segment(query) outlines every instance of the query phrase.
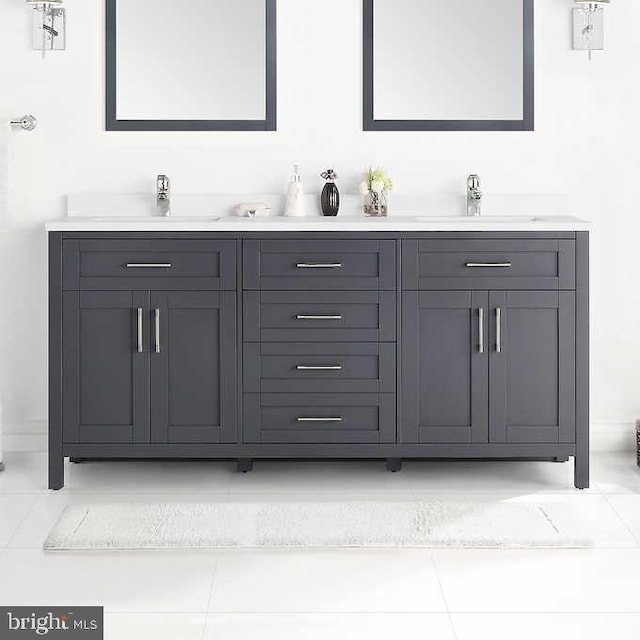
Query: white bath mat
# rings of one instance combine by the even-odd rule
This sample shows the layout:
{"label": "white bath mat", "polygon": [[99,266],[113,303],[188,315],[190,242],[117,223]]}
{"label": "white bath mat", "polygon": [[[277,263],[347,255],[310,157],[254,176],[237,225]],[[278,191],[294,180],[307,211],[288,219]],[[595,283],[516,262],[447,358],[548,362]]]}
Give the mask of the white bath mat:
{"label": "white bath mat", "polygon": [[549,547],[573,548],[591,546],[591,542],[563,530],[544,505],[516,502],[465,502],[442,501],[345,502],[243,502],[150,504],[136,503],[77,505],[67,507],[44,544],[45,550],[106,550],[325,547],[465,547],[488,548]]}

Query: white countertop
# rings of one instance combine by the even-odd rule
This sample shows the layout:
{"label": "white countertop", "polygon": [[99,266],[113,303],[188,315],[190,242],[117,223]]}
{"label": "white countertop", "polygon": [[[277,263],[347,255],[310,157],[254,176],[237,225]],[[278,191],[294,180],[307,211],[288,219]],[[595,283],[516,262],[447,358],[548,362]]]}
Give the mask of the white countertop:
{"label": "white countertop", "polygon": [[476,218],[449,216],[425,216],[393,215],[386,218],[369,218],[362,216],[345,216],[334,218],[311,216],[303,218],[290,218],[278,216],[251,219],[232,216],[225,216],[220,218],[175,216],[168,218],[145,216],[68,217],[46,223],[47,232],[258,232],[334,232],[458,232],[473,231],[500,232],[589,231],[589,223],[573,216],[481,216]]}

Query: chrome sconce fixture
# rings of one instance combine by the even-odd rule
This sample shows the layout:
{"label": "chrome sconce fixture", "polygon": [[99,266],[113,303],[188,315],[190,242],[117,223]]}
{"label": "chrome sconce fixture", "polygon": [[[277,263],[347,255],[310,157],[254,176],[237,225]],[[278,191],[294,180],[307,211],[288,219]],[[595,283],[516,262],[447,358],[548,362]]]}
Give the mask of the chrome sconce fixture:
{"label": "chrome sconce fixture", "polygon": [[572,11],[573,50],[577,50],[588,51],[590,61],[592,57],[592,50],[604,50],[604,7],[610,3],[610,0],[573,0],[576,5]]}
{"label": "chrome sconce fixture", "polygon": [[62,50],[66,49],[66,16],[65,9],[62,5],[62,0],[26,0],[27,4],[31,7],[33,12],[32,23],[32,48],[42,52],[42,56],[45,57],[46,52]]}

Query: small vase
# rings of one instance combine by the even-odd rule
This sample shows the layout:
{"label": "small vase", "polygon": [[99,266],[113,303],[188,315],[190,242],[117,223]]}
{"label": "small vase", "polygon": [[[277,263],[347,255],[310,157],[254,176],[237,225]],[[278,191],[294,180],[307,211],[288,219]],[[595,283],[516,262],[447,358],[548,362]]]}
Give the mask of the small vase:
{"label": "small vase", "polygon": [[385,190],[381,192],[370,192],[365,196],[364,207],[364,215],[371,217],[386,217],[388,214],[388,194]]}
{"label": "small vase", "polygon": [[340,194],[338,188],[334,182],[328,181],[324,187],[321,196],[321,203],[323,215],[327,217],[334,217],[338,215],[340,204]]}

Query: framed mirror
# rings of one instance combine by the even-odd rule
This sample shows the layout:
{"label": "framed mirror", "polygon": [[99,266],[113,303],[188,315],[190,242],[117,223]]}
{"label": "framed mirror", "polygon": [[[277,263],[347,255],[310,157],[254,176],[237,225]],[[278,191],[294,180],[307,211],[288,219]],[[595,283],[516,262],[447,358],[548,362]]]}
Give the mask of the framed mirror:
{"label": "framed mirror", "polygon": [[364,128],[368,131],[527,131],[534,129],[534,0],[368,0],[364,0]]}
{"label": "framed mirror", "polygon": [[106,129],[133,131],[272,131],[276,129],[276,0],[106,0]]}

